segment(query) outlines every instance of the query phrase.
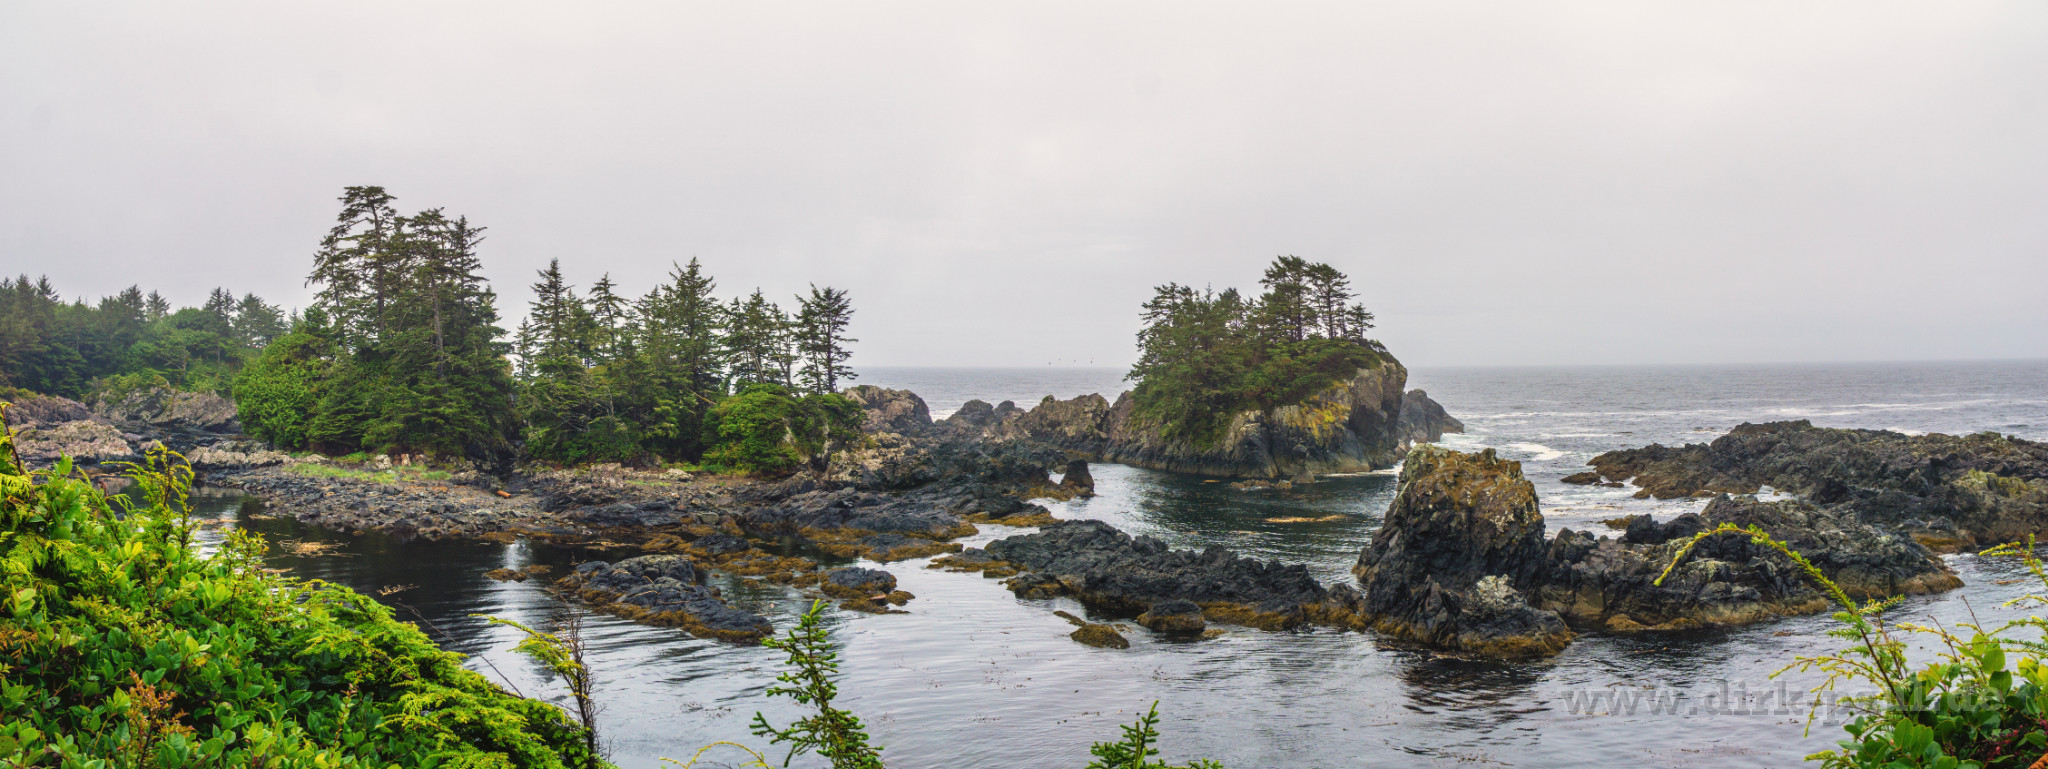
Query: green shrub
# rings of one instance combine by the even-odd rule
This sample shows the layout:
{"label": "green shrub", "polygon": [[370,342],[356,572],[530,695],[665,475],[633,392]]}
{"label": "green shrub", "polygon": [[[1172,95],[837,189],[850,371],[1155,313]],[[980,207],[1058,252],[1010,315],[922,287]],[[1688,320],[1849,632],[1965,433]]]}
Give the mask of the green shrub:
{"label": "green shrub", "polygon": [[0,766],[243,767],[562,767],[588,764],[584,732],[553,705],[510,695],[460,665],[461,656],[439,650],[414,627],[394,621],[388,609],[361,594],[316,580],[295,580],[263,571],[261,538],[237,531],[210,556],[195,553],[186,497],[192,473],[175,455],[159,450],[131,474],[147,503],[112,502],[63,462],[48,473],[25,473],[0,429],[0,687]]}
{"label": "green shrub", "polygon": [[858,404],[838,394],[814,394],[798,399],[785,388],[774,384],[753,384],[720,401],[706,414],[705,443],[711,447],[704,456],[704,464],[715,469],[770,475],[786,474],[808,465],[821,470],[830,452],[857,439],[863,414]]}

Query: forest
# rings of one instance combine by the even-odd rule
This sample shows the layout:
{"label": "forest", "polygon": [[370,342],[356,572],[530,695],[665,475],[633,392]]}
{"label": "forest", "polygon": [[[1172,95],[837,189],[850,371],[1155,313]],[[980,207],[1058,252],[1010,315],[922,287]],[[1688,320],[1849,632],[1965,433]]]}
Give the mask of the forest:
{"label": "forest", "polygon": [[1280,256],[1264,271],[1258,296],[1248,296],[1231,287],[1219,291],[1169,283],[1156,288],[1153,298],[1143,305],[1138,358],[1128,377],[1135,382],[1136,416],[1158,426],[1165,436],[1205,446],[1217,439],[1236,413],[1290,404],[1347,379],[1387,354],[1383,346],[1364,335],[1373,325],[1373,315],[1357,302],[1347,275],[1328,264],[1311,262],[1296,256]]}
{"label": "forest", "polygon": [[525,459],[560,462],[685,463],[773,474],[797,469],[855,435],[860,409],[836,392],[856,376],[848,364],[852,304],[845,290],[813,287],[787,310],[758,290],[729,300],[718,297],[716,282],[696,259],[675,266],[668,280],[630,298],[605,274],[580,295],[555,260],[539,273],[528,314],[511,334],[502,325],[496,294],[481,273],[484,228],[435,208],[405,216],[385,188],[347,187],[335,225],[319,242],[306,283],[318,290],[311,306],[287,313],[258,297],[216,289],[202,307],[173,310],[165,296],[133,287],[94,303],[64,300],[50,280],[19,277],[0,291],[0,386],[90,401],[96,393],[154,383],[188,391],[215,391],[236,401],[244,430],[281,448],[341,455],[357,452],[418,453],[500,467]]}

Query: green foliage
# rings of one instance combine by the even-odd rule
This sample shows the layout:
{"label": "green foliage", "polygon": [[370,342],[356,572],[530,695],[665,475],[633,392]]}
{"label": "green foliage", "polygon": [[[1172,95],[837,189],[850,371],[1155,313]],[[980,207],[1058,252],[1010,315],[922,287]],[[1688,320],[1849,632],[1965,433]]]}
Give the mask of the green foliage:
{"label": "green foliage", "polygon": [[578,719],[584,730],[588,769],[596,769],[602,765],[597,733],[596,715],[598,710],[594,697],[590,669],[585,660],[585,647],[581,632],[582,616],[579,610],[565,604],[566,614],[558,633],[540,632],[516,621],[482,615],[491,624],[508,626],[522,632],[524,636],[514,650],[541,665],[563,681],[576,703]]}
{"label": "green foliage", "polygon": [[264,572],[260,538],[237,531],[210,556],[195,553],[186,496],[192,473],[177,456],[160,450],[130,473],[144,501],[110,500],[64,462],[48,473],[24,473],[0,429],[0,687],[0,766],[237,767],[577,767],[590,765],[586,734],[557,707],[513,696],[494,686],[367,596],[316,580],[295,580]]}
{"label": "green foliage", "polygon": [[1139,382],[1134,392],[1136,417],[1159,427],[1166,437],[1202,445],[1214,443],[1238,413],[1293,404],[1354,376],[1359,369],[1378,364],[1385,350],[1362,334],[1371,327],[1372,315],[1351,301],[1348,278],[1327,264],[1312,264],[1296,257],[1281,257],[1266,271],[1264,295],[1248,301],[1236,289],[1200,290],[1172,283],[1156,288],[1154,298],[1145,304],[1139,336],[1140,357],[1128,377]]}
{"label": "green foliage", "polygon": [[[2040,638],[2048,623],[2039,614],[1989,627],[1973,622],[1951,628],[1904,622],[1887,625],[1882,614],[1899,603],[1897,597],[1858,604],[1799,553],[1754,526],[1744,529],[1725,524],[1685,542],[1665,574],[1689,556],[1696,543],[1710,536],[1737,534],[1783,553],[1842,608],[1834,616],[1843,626],[1830,634],[1852,643],[1838,653],[1800,658],[1782,670],[1817,671],[1827,675],[1813,691],[1815,715],[1845,683],[1871,686],[1876,694],[1837,697],[1834,704],[1856,714],[1844,727],[1850,739],[1839,741],[1839,748],[1807,757],[1831,769],[1871,768],[2010,769],[2035,766],[2048,750],[2048,669],[2039,662],[2048,647]],[[2046,590],[2048,577],[2030,539],[2024,546],[2015,544],[1983,551],[1982,557],[2017,556]],[[1935,661],[1916,666],[1896,632],[1929,635],[1944,649]],[[2007,606],[2048,604],[2048,593],[2036,593],[2008,602]]]}
{"label": "green foliage", "polygon": [[776,677],[781,684],[768,687],[767,696],[786,696],[816,708],[818,714],[801,719],[785,729],[772,726],[763,714],[756,712],[752,727],[753,735],[770,737],[771,744],[791,744],[784,765],[796,757],[814,750],[831,761],[834,769],[881,769],[881,746],[871,745],[861,720],[850,712],[832,707],[839,689],[833,679],[838,672],[837,653],[829,646],[829,634],[820,621],[827,603],[817,600],[783,638],[764,639],[763,645],[786,652],[789,669]]}
{"label": "green foliage", "polygon": [[307,448],[312,419],[320,403],[319,389],[329,369],[332,353],[316,319],[302,324],[270,345],[237,376],[234,389],[239,418],[248,432],[282,449],[294,450]]}
{"label": "green foliage", "polygon": [[821,469],[832,451],[858,438],[863,413],[857,403],[837,394],[813,394],[799,398],[777,384],[752,384],[714,406],[706,416],[706,441],[711,447],[704,455],[704,463],[718,469],[768,475],[784,474],[808,465]]}
{"label": "green foliage", "polygon": [[204,307],[173,310],[166,299],[132,286],[91,306],[82,301],[65,302],[47,278],[31,282],[25,274],[11,281],[0,280],[0,385],[74,398],[86,398],[95,380],[122,375],[160,377],[181,390],[227,392],[242,361],[253,356],[282,322],[276,308],[251,294],[238,301],[224,289],[215,289]]}
{"label": "green foliage", "polygon": [[1089,753],[1096,758],[1085,769],[1222,769],[1222,765],[1214,761],[1200,760],[1184,765],[1176,765],[1150,760],[1161,753],[1156,744],[1159,738],[1157,700],[1135,724],[1122,727],[1123,737],[1119,742],[1096,742]]}
{"label": "green foliage", "polygon": [[[476,248],[483,229],[433,209],[407,217],[395,213],[392,196],[380,187],[348,187],[341,200],[344,209],[316,255],[309,284],[320,286],[319,300],[302,321],[272,345],[285,347],[273,356],[268,349],[248,382],[257,388],[237,405],[252,409],[261,433],[289,448],[307,447],[337,453],[364,449],[467,457],[478,462],[501,463],[510,458],[516,433],[511,375],[492,293],[482,275]],[[290,408],[300,417],[283,416]]]}

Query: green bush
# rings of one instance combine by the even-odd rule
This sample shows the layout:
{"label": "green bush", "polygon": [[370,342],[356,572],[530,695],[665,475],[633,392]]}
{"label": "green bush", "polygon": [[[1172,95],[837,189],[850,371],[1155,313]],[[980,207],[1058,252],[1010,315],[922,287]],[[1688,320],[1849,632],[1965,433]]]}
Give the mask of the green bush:
{"label": "green bush", "polygon": [[0,766],[241,767],[562,767],[588,764],[584,731],[555,706],[510,695],[461,665],[459,655],[439,650],[413,626],[393,621],[389,609],[358,593],[316,580],[295,580],[263,571],[261,539],[237,531],[210,556],[194,552],[187,500],[191,469],[161,449],[131,475],[146,502],[111,501],[63,462],[47,473],[25,473],[0,429],[0,687]]}
{"label": "green bush", "polygon": [[807,465],[820,470],[831,452],[858,438],[863,413],[858,404],[838,394],[814,394],[798,399],[785,388],[774,384],[753,384],[718,402],[706,415],[705,443],[711,447],[704,455],[704,464],[717,469],[768,475],[787,474]]}

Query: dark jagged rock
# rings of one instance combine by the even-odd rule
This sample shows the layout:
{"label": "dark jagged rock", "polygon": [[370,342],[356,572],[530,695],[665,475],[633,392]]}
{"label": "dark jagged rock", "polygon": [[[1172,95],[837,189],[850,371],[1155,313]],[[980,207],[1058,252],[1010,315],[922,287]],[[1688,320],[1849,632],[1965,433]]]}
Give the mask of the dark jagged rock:
{"label": "dark jagged rock", "polygon": [[1786,557],[1739,534],[1709,537],[1659,585],[1654,583],[1693,535],[1722,524],[1759,527],[1806,557],[1855,599],[1938,592],[1960,587],[1961,583],[1938,558],[1909,537],[1889,533],[1847,515],[1788,500],[1767,502],[1722,496],[1712,501],[1701,514],[1685,514],[1659,525],[1646,515],[1633,517],[1621,539],[1594,538],[1591,534],[1564,529],[1550,543],[1548,571],[1534,593],[1536,605],[1557,611],[1576,625],[1622,631],[1752,623],[1773,617],[1818,612],[1831,608],[1828,598]]}
{"label": "dark jagged rock", "polygon": [[1801,495],[1814,504],[1837,507],[1878,525],[1911,533],[1938,550],[1974,549],[2048,532],[2048,444],[1988,433],[1960,437],[1938,434],[1909,436],[1889,431],[1819,428],[1804,421],[1742,425],[1710,443],[1675,448],[1658,445],[1601,454],[1590,462],[1604,482],[1632,482],[1640,488],[1636,497],[1668,498],[1754,493],[1764,486]]}
{"label": "dark jagged rock", "polygon": [[1400,441],[1400,449],[1404,451],[1416,444],[1440,442],[1445,433],[1464,433],[1464,423],[1450,415],[1441,405],[1429,398],[1426,392],[1420,389],[1408,390],[1402,399],[1396,429]]}
{"label": "dark jagged rock", "polygon": [[929,500],[861,491],[847,487],[810,491],[792,496],[770,505],[749,509],[740,515],[741,525],[749,530],[769,534],[799,535],[824,530],[833,530],[848,533],[894,533],[932,539],[950,539],[971,534],[975,531],[957,515]]}
{"label": "dark jagged rock", "polygon": [[1156,632],[1171,634],[1201,634],[1206,628],[1206,622],[1200,606],[1190,601],[1182,600],[1170,600],[1153,604],[1145,613],[1139,615],[1136,620],[1141,625]]}
{"label": "dark jagged rock", "polygon": [[1074,497],[1094,497],[1094,482],[1086,460],[1075,459],[1068,462],[1059,486],[1060,490]]}
{"label": "dark jagged rock", "polygon": [[764,618],[728,605],[716,589],[705,584],[705,572],[681,555],[651,555],[626,559],[615,564],[600,561],[583,564],[561,582],[581,597],[610,612],[636,621],[681,628],[696,636],[742,643],[754,643],[772,633],[772,625]]}
{"label": "dark jagged rock", "polygon": [[1363,586],[1362,600],[1353,611],[1379,631],[1436,646],[1487,656],[1521,657],[1556,653],[1573,637],[1558,614],[1532,607],[1522,593],[1535,586],[1545,567],[1544,525],[1532,485],[1522,477],[1519,463],[1500,459],[1489,450],[1471,456],[1425,444],[1411,451],[1403,467],[1398,493],[1380,529],[1353,569]]}
{"label": "dark jagged rock", "polygon": [[877,596],[885,596],[895,590],[897,583],[896,578],[886,571],[856,567],[846,567],[827,572],[819,587],[823,592],[834,597],[849,599],[867,599]]}
{"label": "dark jagged rock", "polygon": [[1048,395],[1030,411],[1013,413],[998,421],[988,429],[987,435],[994,440],[1028,440],[1067,451],[1100,452],[1109,438],[1110,424],[1108,420],[1111,404],[1099,394],[1087,394],[1063,401]]}
{"label": "dark jagged rock", "polygon": [[907,390],[893,390],[870,385],[861,385],[846,389],[843,395],[861,406],[866,414],[863,428],[869,432],[889,432],[905,434],[921,433],[931,428],[932,422],[928,406],[919,396]]}
{"label": "dark jagged rock", "polygon": [[994,407],[989,403],[977,399],[965,402],[956,412],[945,419],[944,424],[956,428],[978,430],[992,425],[995,421]]}
{"label": "dark jagged rock", "polygon": [[1308,619],[1309,608],[1324,601],[1327,591],[1313,580],[1305,566],[1242,558],[1221,547],[1200,552],[1170,549],[1161,541],[1147,536],[1131,537],[1101,521],[1061,521],[1038,532],[997,540],[986,547],[986,557],[1027,572],[1010,581],[1012,591],[1027,596],[1071,595],[1097,610],[1129,616],[1143,613],[1159,603],[1178,600],[1197,603],[1211,619],[1271,629],[1297,626]]}
{"label": "dark jagged rock", "polygon": [[1660,585],[1656,582],[1693,536],[1723,524],[1760,529],[1799,552],[1855,598],[1944,591],[1962,584],[1940,560],[1913,539],[1889,532],[1846,513],[1797,501],[1718,497],[1704,511],[1659,522],[1647,515],[1629,517],[1618,540],[1565,529],[1547,543],[1533,488],[1521,475],[1519,463],[1501,460],[1489,451],[1468,455],[1425,444],[1411,452],[1385,524],[1358,562],[1362,593],[1333,588],[1328,605],[1345,607],[1382,631],[1450,648],[1505,656],[1557,652],[1571,637],[1563,624],[1625,632],[1738,624],[1827,609],[1827,598],[1787,557],[1740,534],[1706,538]]}

